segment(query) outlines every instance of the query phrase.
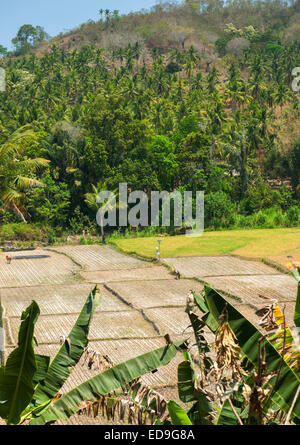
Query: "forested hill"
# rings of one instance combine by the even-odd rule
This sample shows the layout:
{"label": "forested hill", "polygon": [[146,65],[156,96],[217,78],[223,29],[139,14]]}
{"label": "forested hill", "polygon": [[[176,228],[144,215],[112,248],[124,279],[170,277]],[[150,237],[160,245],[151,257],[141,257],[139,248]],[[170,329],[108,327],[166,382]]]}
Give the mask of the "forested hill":
{"label": "forested hill", "polygon": [[15,37],[16,51],[0,61],[6,72],[6,92],[0,92],[0,216],[2,224],[22,219],[60,230],[69,227],[75,230],[95,218],[89,194],[103,188],[114,190],[121,181],[136,190],[204,190],[206,194],[206,225],[211,227],[292,225],[299,223],[300,171],[299,90],[291,72],[300,65],[300,1],[290,5],[275,1],[262,2],[240,1],[221,6],[221,2],[214,0],[207,3],[196,1],[180,6],[165,4],[150,11],[119,17],[117,11],[100,11],[99,22],[84,24],[78,29],[49,41],[39,28],[39,42],[25,38],[24,32]]}

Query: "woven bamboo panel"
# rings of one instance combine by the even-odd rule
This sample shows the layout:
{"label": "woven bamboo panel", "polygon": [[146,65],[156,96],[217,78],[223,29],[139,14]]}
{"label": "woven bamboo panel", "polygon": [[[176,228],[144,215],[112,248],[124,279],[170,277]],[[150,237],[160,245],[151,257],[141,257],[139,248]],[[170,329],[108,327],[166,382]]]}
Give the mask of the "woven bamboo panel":
{"label": "woven bamboo panel", "polygon": [[184,276],[192,278],[196,277],[223,276],[246,275],[277,275],[278,271],[260,262],[246,260],[229,256],[205,256],[201,257],[166,258],[162,261],[177,268]]}
{"label": "woven bamboo panel", "polygon": [[260,275],[252,276],[234,276],[220,277],[206,278],[206,281],[213,287],[224,291],[240,298],[243,303],[250,303],[256,305],[261,305],[268,301],[263,298],[274,299],[282,302],[289,301],[296,301],[297,287],[297,283],[291,276],[283,275],[272,275],[264,276]]}
{"label": "woven bamboo panel", "polygon": [[[95,313],[90,327],[89,336],[90,339],[127,338],[135,337],[140,338],[156,336],[157,334],[151,323],[145,320],[138,311],[131,310],[129,311],[107,312],[99,312]],[[58,343],[61,335],[67,337],[78,317],[78,314],[70,314],[60,315],[56,314],[51,316],[49,315],[40,316],[35,327],[35,335],[39,343]],[[9,335],[13,344],[16,344],[20,320],[17,318],[9,318]],[[8,339],[5,343],[8,344]]]}
{"label": "woven bamboo panel", "polygon": [[155,322],[159,329],[161,334],[172,334],[181,335],[185,337],[191,335],[192,329],[190,326],[190,321],[188,316],[185,312],[184,308],[180,307],[176,308],[166,308],[162,307],[158,308],[149,309],[145,310],[145,314],[150,319]]}
{"label": "woven bamboo panel", "polygon": [[[118,364],[166,345],[164,338],[147,338],[145,339],[111,340],[105,341],[89,341],[89,347],[103,355],[108,355],[114,365]],[[177,367],[182,360],[182,356],[179,352],[168,365],[160,368],[153,374],[151,373],[142,377],[143,382],[160,392],[165,398],[179,401],[176,386],[177,378]],[[84,354],[77,366],[75,367],[60,391],[61,394],[65,394],[80,384],[100,373],[98,369],[94,369],[90,370],[84,362]],[[71,424],[75,425],[112,424],[117,424],[100,417],[94,419],[90,417],[74,415],[69,419],[57,422],[63,425]],[[50,356],[52,360],[59,349],[59,345],[40,345],[34,349],[36,353]],[[7,355],[13,350],[9,347],[6,351]]]}
{"label": "woven bamboo panel", "polygon": [[[5,253],[0,254],[0,288],[13,287],[34,286],[48,284],[71,284],[77,281],[72,271],[76,271],[76,268],[71,260],[65,256],[57,254],[53,252],[38,250],[33,252],[31,251],[11,254],[12,258],[11,264],[7,264]],[[44,255],[46,258],[39,258],[38,255]],[[18,257],[22,257],[22,259],[18,259]]]}
{"label": "woven bamboo panel", "polygon": [[155,275],[152,280],[146,281],[137,281],[123,282],[109,283],[109,288],[113,291],[120,295],[130,304],[137,308],[146,308],[166,306],[185,306],[187,297],[190,290],[193,290],[199,293],[202,291],[203,287],[201,284],[191,280],[177,280],[173,279],[165,280],[156,280]]}
{"label": "woven bamboo panel", "polygon": [[[143,339],[110,340],[104,341],[90,341],[89,346],[91,349],[109,357],[113,364],[115,365],[144,354],[158,348],[166,346],[165,338],[145,338]],[[157,372],[148,374],[143,377],[143,381],[148,385],[152,387],[157,387],[163,385],[175,385],[177,381],[177,365],[183,361],[183,356],[179,353],[167,365],[158,369]],[[80,361],[74,369],[60,391],[63,395],[78,385],[95,376],[101,372],[97,367],[90,370],[84,360],[84,354]],[[40,345],[34,349],[36,353],[50,356],[52,360],[59,350],[60,345]],[[12,352],[12,348],[7,348],[6,353],[6,357]]]}
{"label": "woven bamboo panel", "polygon": [[[169,334],[173,341],[190,338],[191,345],[195,342],[189,318],[185,311],[186,298],[190,290],[201,293],[203,286],[199,282],[189,279],[176,280],[165,267],[146,262],[121,254],[106,246],[65,246],[54,248],[49,252],[41,250],[12,254],[26,258],[13,260],[11,264],[6,264],[5,255],[0,255],[0,292],[4,310],[3,321],[5,336],[6,356],[11,352],[12,346],[16,346],[21,313],[34,299],[39,305],[41,314],[36,324],[35,335],[39,343],[36,352],[54,357],[59,349],[61,336],[68,336],[90,292],[96,283],[102,295],[101,301],[94,315],[89,334],[89,347],[103,355],[107,355],[114,365],[166,345],[165,334]],[[287,322],[292,326],[297,287],[296,281],[261,263],[228,256],[218,257],[197,257],[169,259],[164,260],[180,270],[184,276],[202,278],[213,287],[234,297],[224,296],[257,327],[259,318],[254,312],[276,299],[285,311]],[[178,400],[176,385],[178,364],[184,359],[179,352],[170,363],[156,372],[143,377],[143,381],[150,386],[161,389],[168,399]],[[82,358],[62,388],[63,394],[99,373],[99,369],[88,369]],[[85,416],[74,416],[60,424],[114,424],[104,419],[92,419]],[[214,336],[210,333],[205,333],[209,343],[214,343]],[[47,258],[36,258],[42,254]]]}
{"label": "woven bamboo panel", "polygon": [[[71,313],[75,314],[79,314],[89,294],[96,285],[90,284],[74,284],[72,285],[43,286],[19,288],[9,288],[1,290],[2,305],[4,309],[4,317],[16,317],[20,318],[22,311],[34,300],[38,303],[42,315],[65,314]],[[102,296],[101,301],[97,309],[98,312],[124,310],[128,309],[127,305],[113,295],[103,286],[97,286]]]}
{"label": "woven bamboo panel", "polygon": [[153,265],[148,267],[126,269],[116,270],[109,271],[109,270],[104,271],[82,272],[81,275],[86,281],[96,283],[104,283],[124,281],[151,280],[154,278],[157,280],[163,280],[172,278],[172,276],[164,266]]}
{"label": "woven bamboo panel", "polygon": [[82,267],[86,271],[116,270],[123,269],[147,267],[151,266],[151,264],[129,256],[124,255],[106,246],[94,245],[81,245],[77,246],[60,246],[51,249],[66,254]]}

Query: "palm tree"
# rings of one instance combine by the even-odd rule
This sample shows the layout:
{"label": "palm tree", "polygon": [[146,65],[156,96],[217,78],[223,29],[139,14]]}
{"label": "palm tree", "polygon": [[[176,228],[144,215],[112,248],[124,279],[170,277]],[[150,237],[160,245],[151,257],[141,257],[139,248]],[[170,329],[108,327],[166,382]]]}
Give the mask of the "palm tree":
{"label": "palm tree", "polygon": [[99,211],[99,223],[101,231],[102,243],[105,244],[104,221],[104,215],[106,212],[110,212],[117,208],[123,208],[128,205],[124,203],[117,203],[118,189],[113,190],[110,195],[110,196],[102,206],[99,204],[98,197],[100,193],[108,190],[106,183],[99,182],[96,186],[92,184],[93,192],[85,194],[85,202],[91,210],[93,210],[97,215]]}
{"label": "palm tree", "polygon": [[209,73],[207,77],[208,85],[208,90],[211,95],[216,89],[216,85],[219,83],[219,79],[218,72],[215,66],[213,66]]}
{"label": "palm tree", "polygon": [[185,62],[184,68],[187,74],[188,79],[190,79],[196,67],[196,63],[193,60],[189,59]]}
{"label": "palm tree", "polygon": [[287,87],[282,83],[280,83],[274,95],[275,103],[279,105],[282,113],[282,108],[285,102],[288,101],[289,97],[290,97],[290,93]]}
{"label": "palm tree", "polygon": [[9,139],[0,147],[0,200],[6,208],[12,210],[25,222],[27,222],[25,218],[26,210],[23,205],[26,200],[25,190],[35,187],[44,187],[44,184],[39,181],[32,176],[38,168],[46,166],[50,161],[42,158],[28,159],[23,155],[23,142],[34,139],[34,132],[26,126],[21,128],[11,135]]}
{"label": "palm tree", "polygon": [[110,18],[110,15],[111,13],[109,9],[105,9],[104,13],[105,13],[106,22],[109,22]]}
{"label": "palm tree", "polygon": [[250,147],[249,141],[247,140],[245,127],[238,127],[232,126],[231,129],[230,142],[223,145],[223,147],[227,152],[227,158],[230,162],[233,167],[237,170],[240,176],[241,182],[241,187],[240,198],[242,199],[244,196],[248,186],[248,159],[249,155]]}

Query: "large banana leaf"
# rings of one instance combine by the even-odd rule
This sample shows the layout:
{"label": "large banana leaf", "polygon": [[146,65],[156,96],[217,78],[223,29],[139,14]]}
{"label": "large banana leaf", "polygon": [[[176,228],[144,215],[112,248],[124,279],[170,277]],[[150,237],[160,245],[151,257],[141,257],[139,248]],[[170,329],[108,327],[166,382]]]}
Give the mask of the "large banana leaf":
{"label": "large banana leaf", "polygon": [[33,377],[33,382],[36,386],[39,382],[43,381],[47,373],[49,366],[50,361],[50,357],[36,354],[35,356],[37,369]]}
{"label": "large banana leaf", "polygon": [[69,376],[73,369],[80,359],[84,350],[88,343],[88,336],[90,323],[95,310],[100,301],[99,294],[96,286],[88,297],[86,302],[75,324],[70,333],[68,338],[61,347],[49,367],[42,381],[40,381],[33,395],[33,406],[37,406],[45,404],[49,399],[53,399],[57,394],[62,386]]}
{"label": "large banana leaf", "polygon": [[173,425],[192,425],[192,423],[188,416],[184,410],[184,409],[179,406],[176,402],[171,400],[167,405],[172,422]]}
{"label": "large banana leaf", "polygon": [[[228,321],[237,338],[238,343],[243,352],[254,366],[258,366],[258,341],[263,337],[262,333],[227,301],[216,291],[208,286],[205,286],[203,293],[204,298],[210,312],[217,321],[224,310],[225,306],[227,307]],[[267,368],[266,372],[270,373],[278,371],[281,365],[280,373],[272,399],[280,408],[287,412],[292,404],[300,381],[297,376],[284,360],[282,363],[282,357],[266,338],[265,343]],[[300,399],[298,399],[294,405],[293,412],[299,419],[300,416]],[[274,384],[275,377],[269,381]]]}
{"label": "large banana leaf", "polygon": [[[232,409],[228,400],[229,399],[226,399],[223,404],[221,410],[217,419],[217,425],[239,425],[239,422]],[[242,409],[234,407],[238,415],[242,414],[241,413],[241,410]]]}
{"label": "large banana leaf", "polygon": [[[200,340],[198,337],[198,332],[200,331],[204,323],[214,334],[218,328],[219,324],[218,323],[210,312],[202,296],[198,295],[194,292],[194,302],[198,308],[204,315],[200,318],[194,313],[190,305],[187,310],[194,332],[197,344],[198,345],[200,344]],[[199,350],[199,353],[204,352]]]}
{"label": "large banana leaf", "polygon": [[32,420],[31,424],[36,425],[52,423],[58,420],[68,418],[78,411],[79,406],[82,401],[86,400],[90,401],[95,399],[98,395],[104,395],[123,387],[128,383],[146,374],[155,370],[161,366],[166,365],[175,356],[183,342],[178,342],[155,350],[124,362],[109,369],[85,382],[72,390],[52,404],[48,406],[42,414],[37,418]]}
{"label": "large banana leaf", "polygon": [[181,401],[185,403],[195,401],[196,397],[195,384],[195,374],[192,368],[192,364],[188,361],[183,361],[185,362],[180,363],[178,367],[178,381],[177,385],[178,389],[178,394]]}
{"label": "large banana leaf", "polygon": [[177,383],[179,398],[185,403],[196,401],[188,413],[188,416],[194,425],[210,424],[208,417],[213,410],[212,404],[199,386],[197,374],[191,355],[188,351],[183,350],[183,354],[185,361],[179,364],[178,369],[178,383]]}
{"label": "large banana leaf", "polygon": [[33,301],[29,307],[24,311],[21,317],[21,323],[18,338],[18,346],[9,356],[5,366],[0,374],[0,416],[5,419],[8,424],[15,424],[19,423],[21,414],[30,401],[34,392],[34,384],[33,379],[36,374],[37,369],[36,360],[33,347],[33,340],[34,326],[39,315],[40,311],[37,303]]}
{"label": "large banana leaf", "polygon": [[[188,416],[194,425],[200,425],[210,423],[208,420],[208,416],[213,410],[212,404],[204,393],[197,389],[197,376],[193,361],[189,353],[182,351],[186,361],[180,364],[178,368],[178,392],[181,401],[186,402],[196,401],[189,411]],[[209,352],[209,348],[203,334],[203,328],[206,324],[212,332],[215,332],[218,326],[214,318],[209,312],[207,305],[202,297],[193,293],[195,306],[189,303],[186,310],[190,319],[199,353],[200,365],[201,367],[205,366],[204,360],[202,357],[203,353]],[[201,317],[198,316],[195,311],[196,306],[205,315]]]}
{"label": "large banana leaf", "polygon": [[292,274],[298,283],[298,289],[297,294],[296,305],[294,314],[294,318],[295,326],[298,328],[300,328],[300,273],[299,275],[298,267],[296,267],[292,272]]}
{"label": "large banana leaf", "polygon": [[294,322],[296,327],[299,328],[300,328],[300,280],[298,283],[298,288],[296,304],[295,308],[294,317]]}

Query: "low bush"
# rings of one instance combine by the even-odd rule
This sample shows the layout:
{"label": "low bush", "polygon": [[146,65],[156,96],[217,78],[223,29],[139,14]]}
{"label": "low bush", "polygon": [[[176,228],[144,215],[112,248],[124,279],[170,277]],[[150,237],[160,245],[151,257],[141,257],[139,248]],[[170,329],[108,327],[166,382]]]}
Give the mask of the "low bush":
{"label": "low bush", "polygon": [[5,224],[0,227],[0,243],[3,244],[8,241],[38,241],[45,242],[47,239],[47,234],[46,236],[47,228],[42,228],[37,225],[33,224],[19,223],[14,223],[12,224]]}

